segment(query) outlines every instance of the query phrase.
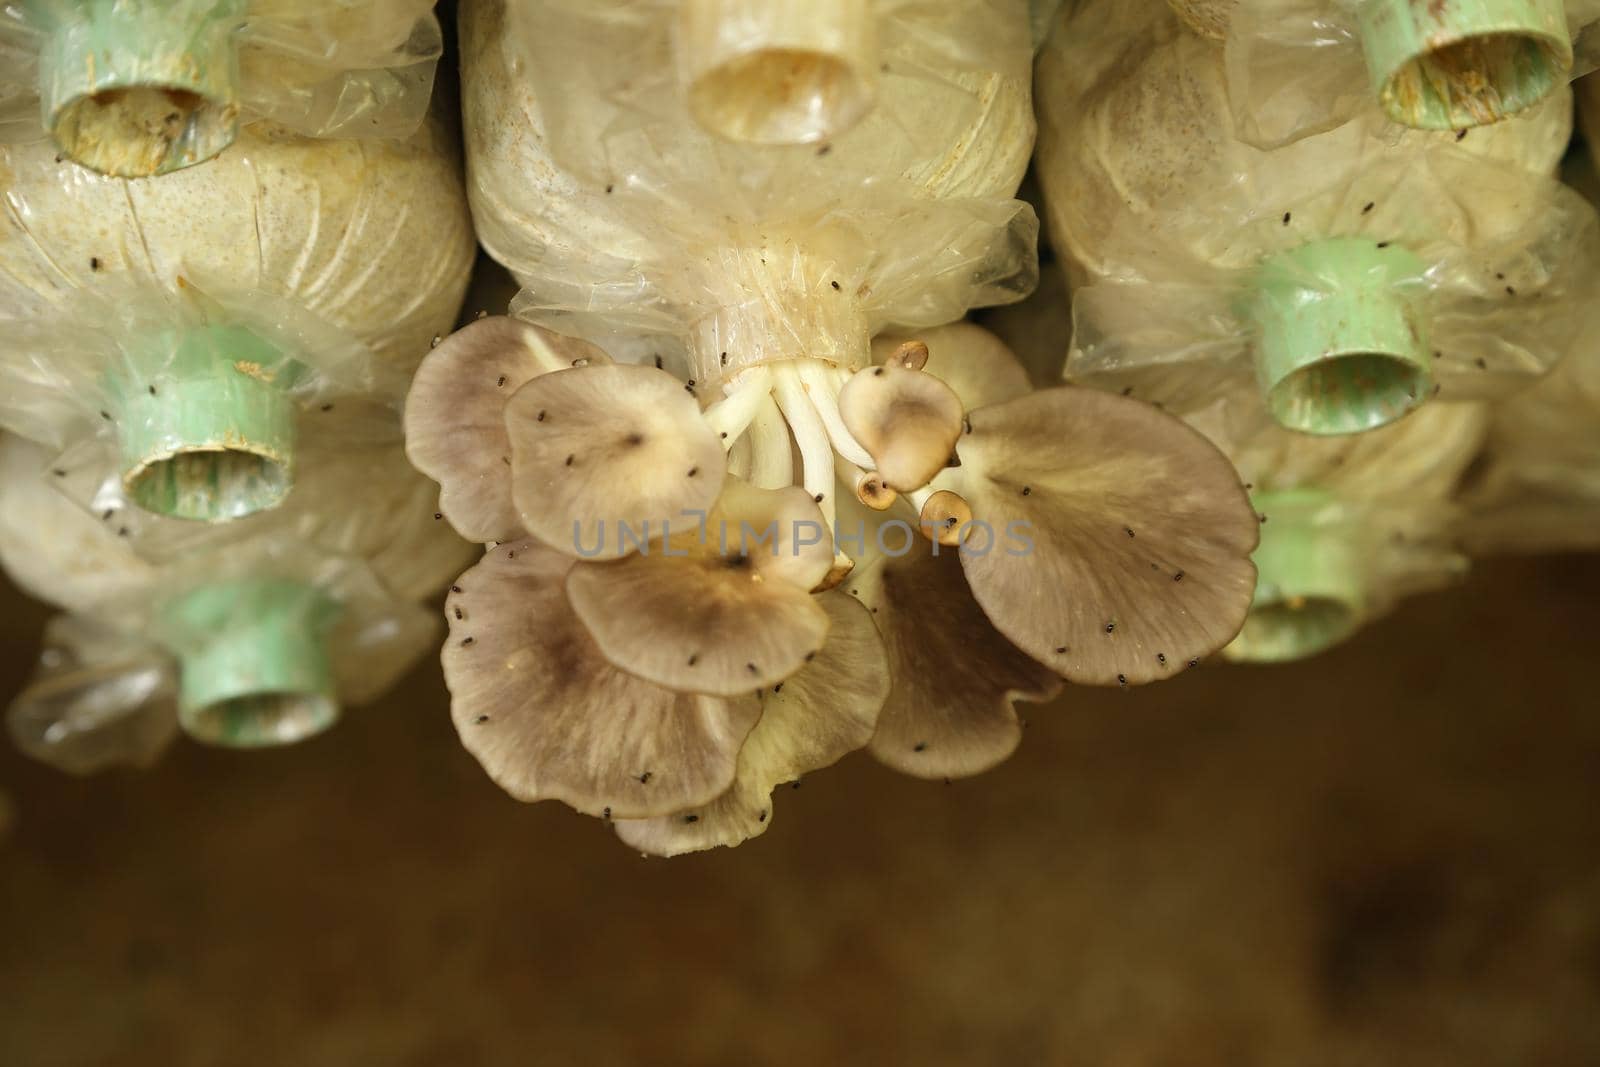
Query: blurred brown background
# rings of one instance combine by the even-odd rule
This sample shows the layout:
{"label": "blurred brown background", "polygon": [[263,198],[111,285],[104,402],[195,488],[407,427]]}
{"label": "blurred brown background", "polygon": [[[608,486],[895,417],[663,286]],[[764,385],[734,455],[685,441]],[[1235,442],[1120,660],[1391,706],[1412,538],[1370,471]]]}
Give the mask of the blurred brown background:
{"label": "blurred brown background", "polygon": [[[350,1065],[861,1063],[1163,1065],[1580,1065],[1600,1063],[1600,708],[1593,679],[1600,622],[1600,558],[1492,563],[1463,588],[1420,600],[1322,659],[1283,668],[1204,667],[1167,684],[1127,692],[1074,689],[1056,706],[1032,709],[1022,752],[992,774],[949,786],[899,779],[860,755],[780,796],[769,834],[737,850],[670,861],[639,859],[597,824],[553,805],[524,807],[500,794],[455,741],[436,664],[425,664],[388,704],[356,711],[328,735],[290,750],[244,755],[180,744],[153,771],[75,780],[0,751],[0,784],[16,802],[16,823],[0,850],[0,1063],[8,1067]],[[29,672],[44,611],[12,594],[4,598],[3,694],[8,699]]]}

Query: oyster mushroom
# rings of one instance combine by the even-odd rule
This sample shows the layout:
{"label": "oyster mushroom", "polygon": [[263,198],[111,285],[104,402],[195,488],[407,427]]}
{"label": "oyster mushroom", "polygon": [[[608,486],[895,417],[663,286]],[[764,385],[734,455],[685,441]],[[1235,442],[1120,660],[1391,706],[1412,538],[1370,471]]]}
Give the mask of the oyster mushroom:
{"label": "oyster mushroom", "polygon": [[[839,470],[872,470],[894,485],[876,461],[896,453],[902,432],[922,465],[899,480],[912,507],[941,521],[927,536],[955,545],[978,602],[1011,641],[1064,677],[1101,684],[1141,682],[1165,677],[1229,641],[1243,619],[1254,577],[1247,555],[1255,548],[1256,521],[1232,468],[1200,435],[1146,405],[1085,390],[1058,388],[980,407],[963,417],[960,397],[930,373],[896,368],[863,371],[851,379],[824,364],[790,361],[748,369],[726,384],[698,417],[688,409],[644,433],[629,414],[595,434],[584,419],[578,440],[600,439],[592,482],[551,510],[597,524],[612,514],[633,519],[632,487],[666,484],[676,494],[685,482],[679,450],[709,438],[731,449],[747,434],[749,468],[788,478],[791,449],[801,455],[803,488],[836,487]],[[787,532],[811,523],[817,535],[772,559],[708,547],[705,530],[684,530],[653,551],[649,535],[574,569],[568,585],[573,605],[613,663],[659,684],[720,694],[736,692],[741,682],[767,686],[791,673],[822,636],[804,594],[825,580],[827,552],[849,549],[848,533],[837,531],[837,491],[779,497],[731,478],[710,521],[724,532],[747,511]],[[529,517],[556,454],[576,456],[567,446],[524,453],[518,437],[538,437],[558,409],[543,383],[594,381],[573,391],[597,409],[620,390],[604,384],[622,372],[649,384],[648,406],[684,398],[650,368],[583,367],[535,378],[512,400],[510,481],[522,485],[527,455],[540,473],[523,513]],[[1005,366],[995,340],[964,330],[930,336],[930,358],[958,366],[969,342],[983,366]],[[604,442],[640,432],[670,460],[654,469],[630,451],[614,457]],[[559,527],[540,536],[551,548],[577,555]],[[674,495],[651,505],[664,518],[687,505]],[[762,412],[775,408],[784,418],[771,433],[762,429]],[[987,542],[976,544],[964,526],[977,527]],[[1057,444],[1063,433],[1074,435],[1071,450]]]}
{"label": "oyster mushroom", "polygon": [[782,682],[821,650],[827,634],[827,615],[809,594],[829,572],[833,556],[832,539],[814,502],[800,488],[762,491],[729,478],[707,521],[615,561],[581,561],[567,578],[567,596],[607,659],[638,677],[673,688],[726,696]]}
{"label": "oyster mushroom", "polygon": [[606,659],[569,603],[564,589],[573,559],[530,540],[499,545],[459,579],[447,605],[451,629],[442,654],[446,683],[452,694],[451,713],[464,744],[501,788],[521,800],[557,799],[583,813],[610,818],[649,818],[713,801],[733,784],[740,747],[762,713],[753,686],[730,698],[665,689],[617,668]]}
{"label": "oyster mushroom", "polygon": [[790,678],[760,691],[761,717],[739,751],[735,779],[730,788],[708,804],[647,820],[621,820],[615,825],[619,837],[629,845],[649,854],[670,856],[717,847],[733,847],[764,832],[772,823],[776,787],[828,766],[869,743],[890,690],[890,668],[876,629],[865,608],[837,590],[815,598],[830,620],[828,641],[816,657]]}
{"label": "oyster mushroom", "polygon": [[627,535],[630,531],[648,541],[650,525],[708,511],[721,491],[726,459],[718,436],[702,418],[698,403],[674,376],[647,366],[601,365],[565,369],[530,380],[506,403],[505,422],[510,441],[513,501],[528,533],[574,554],[612,558],[632,552]]}
{"label": "oyster mushroom", "polygon": [[31,0],[0,12],[0,41],[16,64],[0,106],[40,111],[58,150],[79,165],[122,178],[160,175],[213,158],[234,143],[241,122],[267,118],[313,137],[405,137],[424,115],[442,42],[431,0],[359,0],[315,6],[277,4],[266,0],[198,0],[180,5],[144,3],[85,4],[67,0]]}
{"label": "oyster mushroom", "polygon": [[1137,684],[1166,677],[1226,644],[1242,625],[1256,575],[1248,557],[1258,542],[1257,521],[1234,469],[1203,437],[1178,420],[1132,400],[1074,387],[1058,387],[972,412],[956,450],[962,462],[939,482],[963,497],[988,544],[968,537],[959,558],[976,600],[998,629],[1024,651],[1070,680],[1095,684]]}
{"label": "oyster mushroom", "polygon": [[839,391],[838,408],[845,427],[868,452],[885,484],[898,491],[914,490],[928,483],[948,462],[951,450],[962,430],[962,401],[952,389],[934,375],[892,366],[879,366],[860,371]]}
{"label": "oyster mushroom", "polygon": [[[1021,732],[1012,701],[1052,697],[1062,679],[1130,684],[1167,676],[1234,637],[1251,597],[1257,520],[1231,467],[1200,435],[1143,403],[1067,388],[1015,395],[1026,379],[1002,344],[978,330],[941,328],[882,349],[893,366],[856,375],[814,359],[760,362],[693,391],[653,367],[599,365],[560,369],[530,379],[507,404],[506,437],[483,433],[490,448],[510,442],[500,478],[522,487],[528,465],[546,479],[556,450],[531,448],[566,397],[585,414],[574,433],[596,467],[588,484],[557,507],[599,522],[611,505],[630,515],[640,491],[681,482],[681,451],[709,439],[729,456],[720,494],[681,528],[665,525],[606,558],[587,559],[558,532],[501,546],[457,584],[445,657],[458,729],[494,779],[516,796],[559,798],[583,811],[633,821],[618,833],[644,850],[668,854],[741,841],[764,826],[772,784],[858,744],[881,701],[870,746],[883,761],[913,774],[937,778],[976,773],[1006,758]],[[941,432],[933,462],[904,479],[905,494],[865,490],[900,433],[924,437],[930,407]],[[751,733],[710,729],[701,700],[753,698],[758,692],[771,718]],[[884,646],[877,690],[860,679],[875,656],[843,594],[824,592],[838,574],[836,551],[848,551],[843,591],[864,607]],[[675,775],[687,774],[700,795],[668,804],[641,792],[660,769],[642,766],[658,753]],[[985,527],[1019,558],[999,564],[960,527]],[[667,462],[653,465],[610,442],[640,432]],[[983,404],[967,414],[956,391],[919,366],[940,367]],[[517,346],[522,331],[508,324],[481,329],[474,340]],[[822,709],[811,697],[822,686],[852,695],[838,709]],[[649,708],[644,717],[611,719],[601,708]],[[1098,633],[1107,618],[1121,621],[1123,634]],[[839,486],[859,486],[876,511]],[[430,359],[454,359],[451,341]]]}
{"label": "oyster mushroom", "polygon": [[899,526],[887,531],[875,521],[867,535],[867,550],[842,589],[867,608],[884,641],[892,686],[869,747],[874,757],[899,772],[930,779],[964,777],[984,772],[1008,758],[1020,742],[1022,726],[1014,707],[1014,700],[1047,701],[1061,691],[1061,680],[1055,672],[1022,652],[996,630],[973,597],[955,552],[939,550],[910,532],[913,518],[901,513]]}
{"label": "oyster mushroom", "polygon": [[406,454],[415,467],[440,484],[439,509],[461,535],[471,541],[495,542],[520,538],[526,532],[512,499],[512,486],[504,471],[512,450],[506,419],[507,400],[530,379],[555,370],[611,362],[599,348],[504,316],[482,318],[451,334],[423,360],[412,383],[405,411]]}

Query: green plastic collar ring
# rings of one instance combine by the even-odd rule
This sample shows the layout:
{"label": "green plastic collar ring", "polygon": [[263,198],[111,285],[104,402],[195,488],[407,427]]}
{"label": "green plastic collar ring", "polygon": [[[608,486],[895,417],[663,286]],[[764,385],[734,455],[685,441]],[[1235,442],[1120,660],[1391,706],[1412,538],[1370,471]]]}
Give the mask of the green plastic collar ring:
{"label": "green plastic collar ring", "polygon": [[1362,432],[1393,422],[1426,400],[1432,387],[1432,367],[1422,322],[1409,289],[1424,271],[1423,261],[1402,247],[1359,238],[1336,238],[1314,242],[1262,261],[1246,313],[1258,330],[1254,355],[1259,388],[1274,419],[1286,428],[1310,434],[1332,435]]}
{"label": "green plastic collar ring", "polygon": [[1253,557],[1258,574],[1254,599],[1245,626],[1226,652],[1231,659],[1258,662],[1282,662],[1300,659],[1323,651],[1353,634],[1364,616],[1364,582],[1359,549],[1342,535],[1340,526],[1318,521],[1318,513],[1335,504],[1334,497],[1315,489],[1256,494],[1252,501],[1257,511],[1269,519],[1261,526],[1261,541]]}
{"label": "green plastic collar ring", "polygon": [[1573,50],[1562,0],[1367,0],[1360,12],[1360,34],[1372,84],[1382,110],[1395,122],[1423,129],[1462,129],[1493,123],[1531,107],[1567,80],[1573,65]]}
{"label": "green plastic collar ring", "polygon": [[340,611],[336,603],[312,587],[279,579],[239,581],[199,588],[167,608],[165,624],[181,668],[179,687],[179,719],[183,730],[198,741],[222,746],[248,748],[291,744],[326,730],[340,715],[326,639]]}
{"label": "green plastic collar ring", "polygon": [[150,338],[130,360],[130,367],[112,378],[125,492],[143,510],[169,517],[216,523],[277,507],[291,491],[297,409],[288,389],[298,368],[257,336],[240,327],[214,326]]}
{"label": "green plastic collar ring", "polygon": [[239,65],[233,37],[242,20],[245,0],[188,0],[184,4],[151,0],[25,0],[32,15],[47,29],[39,59],[39,88],[43,122],[64,154],[78,164],[108,175],[131,178],[163,174],[210,159],[228,147],[236,136],[239,120]]}

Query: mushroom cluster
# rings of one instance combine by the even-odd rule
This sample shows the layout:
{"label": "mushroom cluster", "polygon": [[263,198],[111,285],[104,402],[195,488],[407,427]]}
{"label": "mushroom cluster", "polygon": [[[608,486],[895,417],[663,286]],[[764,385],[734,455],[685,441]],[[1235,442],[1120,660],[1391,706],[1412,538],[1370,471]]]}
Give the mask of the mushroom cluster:
{"label": "mushroom cluster", "polygon": [[1172,676],[1233,638],[1250,602],[1258,521],[1232,468],[1196,431],[1138,401],[1067,387],[1035,391],[1001,342],[965,324],[880,342],[877,362],[856,370],[825,359],[760,360],[695,386],[653,365],[615,363],[594,346],[509,317],[481,319],[448,338],[422,363],[405,410],[409,458],[440,483],[440,509],[464,537],[494,545],[452,588],[443,661],[456,725],[466,745],[504,789],[523,800],[556,799],[617,824],[620,836],[645,851],[671,853],[744,841],[769,824],[772,788],[865,745],[892,767],[934,779],[977,773],[1007,757],[1021,734],[1013,699],[1048,699],[1065,680],[1126,686]]}

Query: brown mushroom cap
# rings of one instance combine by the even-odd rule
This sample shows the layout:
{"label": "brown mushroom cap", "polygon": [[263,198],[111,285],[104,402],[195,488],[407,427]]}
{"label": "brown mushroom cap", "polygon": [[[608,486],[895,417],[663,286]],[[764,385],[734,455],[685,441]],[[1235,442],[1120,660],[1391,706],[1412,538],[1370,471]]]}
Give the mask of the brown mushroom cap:
{"label": "brown mushroom cap", "polygon": [[922,370],[926,365],[930,354],[928,344],[920,339],[908,339],[899,342],[885,352],[881,359],[878,343],[874,343],[873,361],[882,365],[911,370]]}
{"label": "brown mushroom cap", "polygon": [[1258,520],[1233,466],[1208,440],[1184,423],[1143,403],[1083,388],[1058,387],[974,411],[957,447],[961,465],[947,477],[993,534],[991,550],[977,553],[970,538],[960,557],[974,596],[996,627],[1020,648],[1074,682],[1135,684],[1174,675],[1195,659],[1218,650],[1239,632],[1251,603],[1256,573],[1250,557],[1259,539]]}
{"label": "brown mushroom cap", "polygon": [[890,689],[889,665],[880,638],[866,610],[851,598],[834,591],[815,597],[831,621],[827,642],[814,660],[781,684],[761,691],[762,716],[740,753],[734,787],[707,805],[648,820],[618,822],[617,831],[623,842],[650,854],[669,856],[721,846],[731,847],[758,835],[771,825],[773,789],[833,763],[868,744]]}
{"label": "brown mushroom cap", "polygon": [[945,383],[928,373],[896,367],[867,367],[850,378],[838,394],[839,413],[851,435],[870,454],[884,483],[901,493],[922,487],[946,466],[962,426],[963,407],[959,398]]}
{"label": "brown mushroom cap", "polygon": [[[732,695],[776,684],[795,673],[821,648],[828,631],[827,615],[808,594],[832,567],[832,544],[815,503],[799,487],[762,491],[730,478],[723,496],[707,521],[704,535],[692,528],[621,560],[582,562],[568,576],[567,587],[572,606],[611,663],[646,680],[677,690]],[[815,544],[798,544],[818,536]]]}
{"label": "brown mushroom cap", "polygon": [[[949,386],[967,411],[1018,397],[1033,390],[1026,370],[1005,342],[988,330],[969,322],[958,322],[916,332],[915,338],[924,343],[927,357],[923,369]],[[886,363],[895,358],[908,341],[902,334],[882,334],[873,340],[873,362]]]}
{"label": "brown mushroom cap", "polygon": [[898,494],[886,485],[876,472],[860,472],[855,479],[855,496],[859,502],[876,511],[884,511],[891,507],[899,498]]}
{"label": "brown mushroom cap", "polygon": [[969,532],[968,525],[973,519],[972,510],[961,496],[947,490],[939,490],[931,495],[924,504],[919,515],[919,530],[925,536],[947,547],[958,547]]}
{"label": "brown mushroom cap", "polygon": [[726,458],[717,434],[702,418],[698,403],[677,378],[651,366],[613,364],[564,370],[531,380],[513,396],[504,413],[511,445],[512,497],[526,530],[546,544],[566,554],[613,559],[637,547],[624,530],[648,537],[659,536],[664,523],[691,521],[690,512],[709,512],[722,487]]}
{"label": "brown mushroom cap", "polygon": [[523,525],[511,499],[511,477],[506,463],[511,454],[504,416],[507,400],[527,381],[539,375],[575,366],[610,363],[605,353],[589,343],[554,333],[505,316],[480,319],[449,336],[425,357],[418,368],[407,398],[404,417],[407,456],[413,466],[440,484],[439,510],[463,538],[481,543],[524,537]]}
{"label": "brown mushroom cap", "polygon": [[753,690],[730,699],[668,691],[616,669],[602,655],[567,602],[563,583],[572,560],[531,540],[501,544],[459,578],[445,609],[451,630],[441,657],[452,699],[451,715],[462,741],[496,783],[520,801],[559,800],[587,815],[648,818],[711,802],[732,785],[740,747],[761,713]]}
{"label": "brown mushroom cap", "polygon": [[[867,607],[883,638],[890,662],[893,687],[869,749],[878,760],[903,773],[929,779],[975,775],[996,765],[1013,753],[1020,739],[1021,725],[1013,706],[1014,699],[1049,700],[1061,691],[1061,681],[1054,673],[1016,648],[995,629],[973,598],[954,549],[936,548],[921,536],[904,537],[904,531],[886,531],[883,541],[896,553],[904,540],[909,546],[905,553],[893,556],[871,549],[877,542],[869,522],[869,553],[863,556],[843,589]],[[915,516],[900,520],[914,524]]]}

